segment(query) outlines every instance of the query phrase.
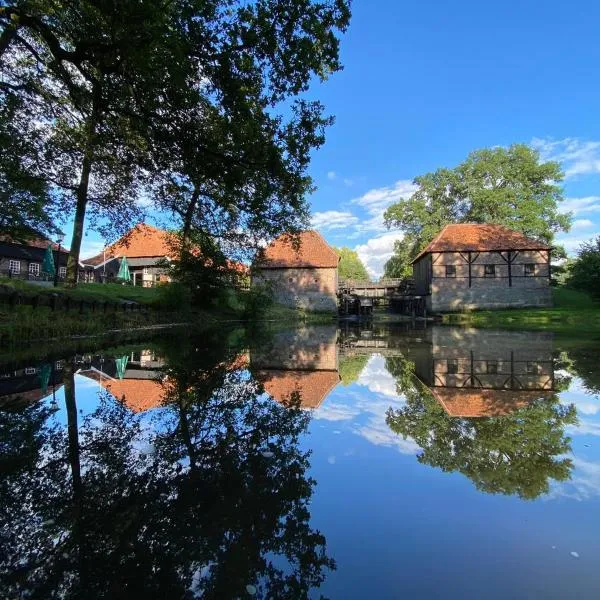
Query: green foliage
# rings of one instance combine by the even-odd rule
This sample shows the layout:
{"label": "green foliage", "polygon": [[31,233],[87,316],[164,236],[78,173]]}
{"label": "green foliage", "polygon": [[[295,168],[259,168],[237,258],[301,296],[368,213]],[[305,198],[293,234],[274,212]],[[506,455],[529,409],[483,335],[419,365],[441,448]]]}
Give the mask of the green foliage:
{"label": "green foliage", "polygon": [[369,281],[370,279],[366,268],[359,257],[357,252],[347,247],[341,247],[339,248],[334,248],[340,257],[338,271],[340,279],[347,279],[361,281]]}
{"label": "green foliage", "polygon": [[446,225],[452,223],[486,223],[503,225],[536,239],[551,243],[555,232],[569,230],[571,217],[558,212],[559,204],[563,199],[562,189],[559,184],[564,177],[557,162],[540,162],[538,153],[526,145],[516,144],[509,147],[478,150],[471,153],[466,160],[453,169],[442,168],[414,179],[418,189],[408,200],[402,200],[388,208],[385,213],[385,221],[388,227],[395,227],[403,230],[404,238],[396,243],[394,260],[385,272],[408,274],[410,267],[405,267],[435,236]]}
{"label": "green foliage", "polygon": [[[347,28],[350,16],[349,1],[286,0],[241,2],[226,0],[176,0],[165,3],[147,0],[57,2],[42,0],[17,3],[1,11],[0,105],[12,97],[26,108],[31,121],[44,124],[44,136],[36,156],[39,175],[66,216],[75,215],[67,277],[68,284],[75,285],[84,218],[108,236],[121,232],[144,214],[137,200],[142,194],[178,218],[185,240],[194,229],[212,237],[223,246],[241,253],[256,245],[256,240],[303,226],[309,217],[305,198],[313,186],[307,172],[311,151],[323,143],[325,128],[332,122],[319,102],[299,98],[316,78],[323,80],[340,69],[338,35]],[[23,134],[26,119],[16,121],[16,136]]]}
{"label": "green foliage", "polygon": [[569,286],[589,293],[600,298],[600,235],[594,240],[583,244],[579,250],[577,258],[571,266],[570,275],[567,282]]}
{"label": "green foliage", "polygon": [[369,360],[369,355],[356,355],[354,356],[345,356],[339,359],[339,371],[341,382],[343,386],[348,386],[357,381],[359,377]]}
{"label": "green foliage", "polygon": [[534,499],[549,491],[550,480],[565,481],[569,479],[573,464],[571,458],[564,457],[571,451],[570,440],[565,434],[565,427],[577,423],[574,405],[563,406],[556,394],[551,398],[543,398],[506,416],[478,418],[450,417],[425,386],[416,380],[405,362],[387,358],[386,367],[397,379],[399,392],[407,397],[406,405],[402,409],[388,411],[387,422],[392,430],[402,436],[412,438],[423,450],[418,456],[419,462],[438,468],[445,472],[458,471],[472,480],[478,490],[497,494],[516,495],[524,499]]}
{"label": "green foliage", "polygon": [[153,305],[163,310],[182,313],[186,313],[190,311],[192,302],[192,295],[190,289],[179,282],[168,283],[157,285],[157,297]]}
{"label": "green foliage", "polygon": [[267,284],[261,285],[255,284],[248,290],[244,291],[241,297],[243,305],[243,317],[248,320],[258,320],[265,317],[273,304],[273,293],[271,288]]}

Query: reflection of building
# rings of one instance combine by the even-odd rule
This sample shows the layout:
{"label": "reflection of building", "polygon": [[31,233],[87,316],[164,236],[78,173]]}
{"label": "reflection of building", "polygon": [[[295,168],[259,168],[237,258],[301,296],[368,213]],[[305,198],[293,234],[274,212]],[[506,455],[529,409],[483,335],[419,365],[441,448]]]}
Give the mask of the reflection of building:
{"label": "reflection of building", "polygon": [[550,247],[545,243],[534,240],[500,225],[468,224],[452,224],[446,226],[438,235],[413,261],[413,270],[416,294],[427,296],[427,309],[435,311],[448,311],[481,308],[499,308],[515,306],[551,306],[550,275]]}
{"label": "reflection of building", "polygon": [[337,311],[338,270],[339,256],[316,231],[307,231],[298,235],[298,245],[288,235],[282,235],[271,243],[264,251],[262,258],[256,265],[256,273],[253,283],[267,283],[272,286],[276,301],[283,305],[315,311]]}
{"label": "reflection of building", "polygon": [[165,363],[160,357],[156,357],[152,350],[140,350],[121,357],[113,358],[94,357],[88,367],[78,373],[96,381],[112,395],[123,403],[134,412],[140,412],[156,408],[162,405],[165,392],[162,382],[162,376],[161,369]]}
{"label": "reflection of building", "polygon": [[17,410],[24,406],[35,403],[43,398],[52,394],[62,387],[62,372],[63,366],[61,360],[53,364],[49,363],[41,367],[31,366],[0,373],[0,410]]}
{"label": "reflection of building", "polygon": [[527,333],[436,327],[431,329],[431,353],[421,353],[415,363],[417,377],[429,387],[432,393],[448,414],[452,416],[469,417],[495,416],[507,414],[551,393],[554,386],[552,354],[552,335],[544,333]]}
{"label": "reflection of building", "polygon": [[266,392],[279,402],[294,400],[297,395],[301,406],[305,408],[317,408],[340,381],[338,366],[338,351],[336,343],[337,331],[335,326],[325,326],[323,327],[312,327],[276,334],[268,346],[251,351],[251,368],[256,379],[262,382]]}

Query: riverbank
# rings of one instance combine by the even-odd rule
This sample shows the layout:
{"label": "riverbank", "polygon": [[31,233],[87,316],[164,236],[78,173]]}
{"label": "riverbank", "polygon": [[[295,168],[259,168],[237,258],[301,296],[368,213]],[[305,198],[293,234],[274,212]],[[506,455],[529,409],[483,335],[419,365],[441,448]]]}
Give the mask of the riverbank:
{"label": "riverbank", "polygon": [[[140,333],[153,327],[175,324],[182,324],[195,329],[206,329],[221,325],[232,328],[237,325],[259,323],[268,327],[278,327],[304,323],[316,324],[332,322],[334,318],[332,314],[310,313],[274,304],[270,305],[258,304],[250,291],[230,290],[217,301],[202,307],[193,306],[176,285],[165,286],[161,288],[145,288],[112,284],[82,284],[73,289],[34,286],[25,282],[4,280],[0,282],[1,293],[6,297],[17,294],[19,299],[11,305],[7,303],[0,304],[0,343],[3,347],[14,348],[25,344],[108,335]],[[53,309],[50,300],[55,294],[61,298],[62,309]],[[63,309],[67,298],[70,303],[70,309]]]}
{"label": "riverbank", "polygon": [[553,308],[512,309],[493,311],[475,311],[467,313],[451,313],[443,315],[443,324],[462,325],[483,328],[492,328],[516,330],[538,330],[551,331],[558,334],[596,337],[600,337],[600,303],[596,301],[587,294],[573,290],[559,287],[553,289]]}

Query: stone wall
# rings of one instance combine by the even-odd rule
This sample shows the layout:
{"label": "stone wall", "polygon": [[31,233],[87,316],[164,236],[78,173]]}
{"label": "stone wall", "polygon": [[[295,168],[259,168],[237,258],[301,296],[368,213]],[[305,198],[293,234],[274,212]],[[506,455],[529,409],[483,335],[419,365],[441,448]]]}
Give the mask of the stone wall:
{"label": "stone wall", "polygon": [[272,286],[275,301],[285,306],[319,312],[337,312],[337,296],[338,272],[336,268],[283,268],[281,269],[261,269],[253,278],[253,284],[260,284],[265,283]]}
{"label": "stone wall", "polygon": [[[508,266],[498,252],[480,252],[471,268],[471,287],[469,287],[468,264],[459,253],[438,253],[432,255],[432,267],[431,298],[428,308],[435,312],[443,312],[479,309],[498,309],[510,307],[538,307],[551,306],[551,293],[547,257],[546,252],[522,251],[517,256],[511,267],[512,285],[509,285]],[[534,276],[525,276],[525,264],[535,265]],[[485,265],[494,265],[495,276],[485,277]],[[449,278],[446,274],[446,265],[454,266],[455,276]]]}

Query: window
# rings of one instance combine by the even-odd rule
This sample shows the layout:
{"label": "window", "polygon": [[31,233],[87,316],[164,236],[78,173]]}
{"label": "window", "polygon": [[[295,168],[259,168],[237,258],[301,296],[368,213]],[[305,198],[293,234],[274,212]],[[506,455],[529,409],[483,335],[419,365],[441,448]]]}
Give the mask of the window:
{"label": "window", "polygon": [[535,270],[536,265],[534,264],[525,264],[524,267],[524,275],[527,276],[535,276]]}
{"label": "window", "polygon": [[529,361],[531,362],[527,362],[527,374],[530,375],[541,375],[542,373],[542,366],[540,363],[533,361]]}
{"label": "window", "polygon": [[446,277],[449,278],[455,278],[456,276],[456,267],[453,265],[446,265],[445,269],[446,271]]}
{"label": "window", "polygon": [[63,278],[66,277],[66,268],[65,266],[61,266],[58,271],[59,275],[59,277]]}
{"label": "window", "polygon": [[26,367],[25,370],[25,374],[27,375],[31,375],[36,374],[37,371],[36,368],[32,367]]}
{"label": "window", "polygon": [[149,274],[149,268],[147,267],[143,267],[143,274]]}
{"label": "window", "polygon": [[498,362],[495,360],[489,360],[487,361],[486,362],[486,373],[489,374],[498,374]]}
{"label": "window", "polygon": [[484,265],[484,276],[487,278],[494,278],[495,276],[495,266],[496,265],[493,264],[489,265]]}
{"label": "window", "polygon": [[9,260],[9,272],[13,274],[19,274],[20,272],[20,261],[16,260]]}
{"label": "window", "polygon": [[452,360],[447,360],[447,373],[450,374],[457,374],[458,372],[458,360],[456,359],[450,359]]}
{"label": "window", "polygon": [[29,272],[30,274],[35,276],[39,276],[40,272],[40,264],[38,263],[30,263],[29,266]]}

